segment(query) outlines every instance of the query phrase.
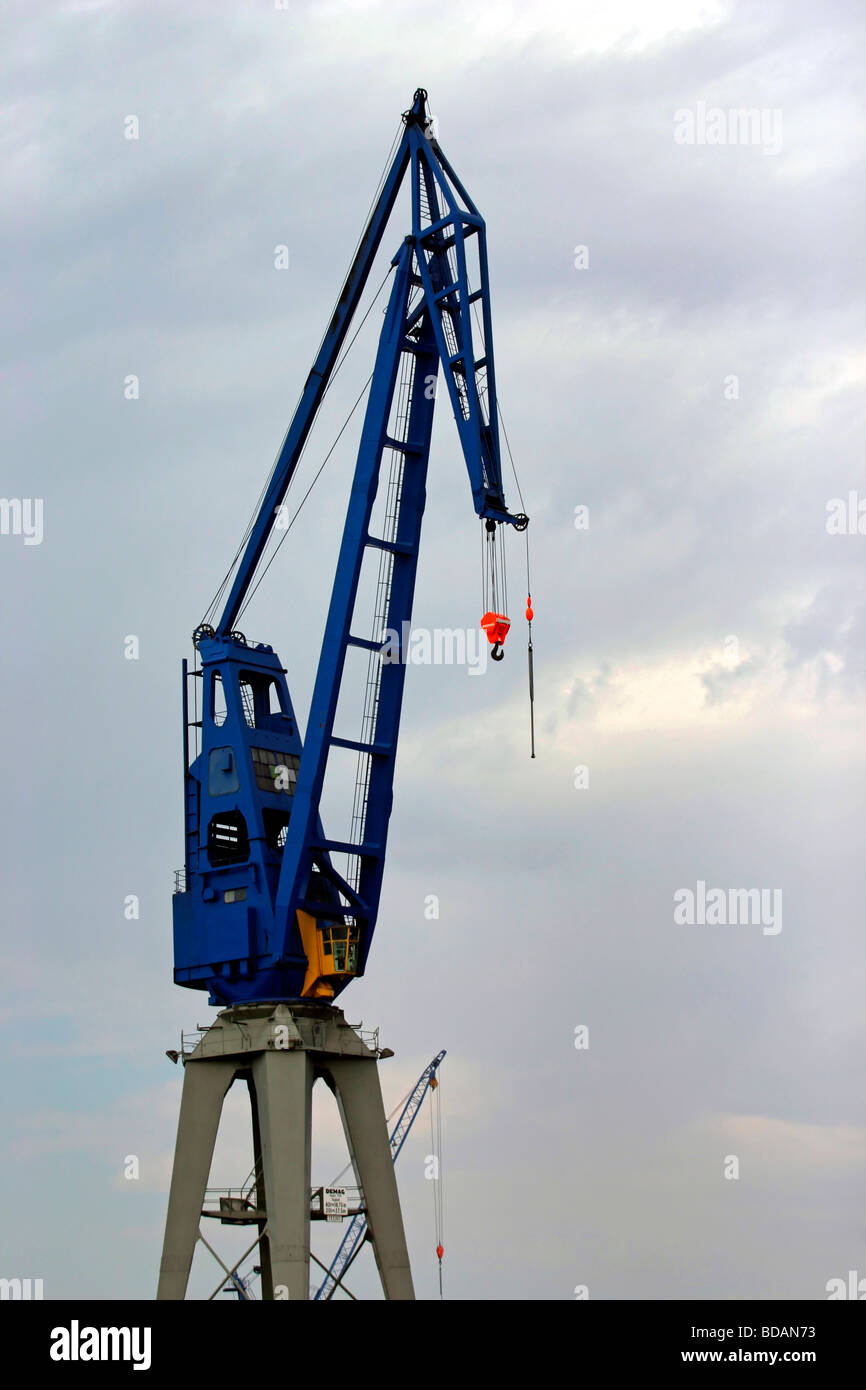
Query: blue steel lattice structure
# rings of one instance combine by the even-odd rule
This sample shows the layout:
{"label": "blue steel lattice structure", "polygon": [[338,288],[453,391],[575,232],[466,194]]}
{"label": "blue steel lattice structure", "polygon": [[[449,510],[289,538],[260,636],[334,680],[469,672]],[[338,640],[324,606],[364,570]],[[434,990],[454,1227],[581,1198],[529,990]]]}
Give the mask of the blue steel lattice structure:
{"label": "blue steel lattice structure", "polygon": [[[366,965],[377,915],[385,856],[406,663],[401,649],[382,659],[386,631],[405,641],[411,618],[438,373],[442,370],[466,463],[475,510],[491,533],[504,524],[524,529],[527,517],[509,512],[503,495],[484,221],[434,138],[422,88],[404,118],[402,135],[272,473],[218,622],[194,634],[202,670],[184,673],[185,874],[173,899],[176,983],[208,991],[211,1004],[334,998]],[[411,182],[411,229],[392,260],[393,284],[379,341],[306,733],[302,744],[281,662],[269,645],[249,643],[235,628],[359,302],[406,172]],[[329,755],[338,747],[358,757],[350,838],[329,840],[320,821],[319,806]],[[349,648],[360,648],[368,657],[362,730],[351,738],[334,733]],[[363,560],[370,551],[379,558],[377,599],[371,636],[357,631],[356,601]],[[190,762],[189,680],[201,681],[201,748]],[[384,521],[371,525],[377,496],[385,498]]]}

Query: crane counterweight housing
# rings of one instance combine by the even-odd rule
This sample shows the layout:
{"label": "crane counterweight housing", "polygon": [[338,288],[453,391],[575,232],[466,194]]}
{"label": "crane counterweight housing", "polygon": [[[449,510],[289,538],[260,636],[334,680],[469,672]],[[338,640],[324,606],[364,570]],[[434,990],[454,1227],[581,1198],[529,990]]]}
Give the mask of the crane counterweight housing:
{"label": "crane counterweight housing", "polygon": [[[509,512],[503,492],[484,221],[434,138],[423,88],[403,118],[403,132],[237,565],[223,612],[215,627],[201,625],[194,637],[200,668],[183,672],[186,863],[174,896],[175,981],[208,992],[214,1005],[333,998],[364,970],[377,918],[387,840],[406,664],[404,652],[383,662],[382,647],[410,629],[437,381],[445,382],[469,476],[473,505],[493,543],[498,527],[526,528],[527,517]],[[403,238],[392,262],[393,283],[380,335],[306,733],[302,743],[281,661],[269,644],[248,642],[235,628],[344,343],[406,173],[411,191],[411,233]],[[343,840],[327,837],[318,812],[328,759],[336,747],[358,758],[351,826]],[[349,648],[360,648],[368,661],[361,732],[335,727]],[[362,562],[372,554],[379,567],[374,614],[355,612]],[[508,624],[494,585],[484,627],[498,657]],[[202,718],[189,719],[190,703]]]}

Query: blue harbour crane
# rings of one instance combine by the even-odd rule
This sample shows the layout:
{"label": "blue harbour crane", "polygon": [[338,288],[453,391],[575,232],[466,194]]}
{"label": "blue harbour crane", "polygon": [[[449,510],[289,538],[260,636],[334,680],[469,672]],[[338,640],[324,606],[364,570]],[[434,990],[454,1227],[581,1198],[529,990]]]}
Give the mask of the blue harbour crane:
{"label": "blue harbour crane", "polygon": [[[202,669],[193,676],[184,665],[185,869],[173,900],[176,983],[209,992],[211,1003],[223,1005],[262,1000],[332,999],[365,970],[376,922],[383,877],[406,663],[401,649],[382,659],[386,631],[404,642],[412,611],[438,373],[442,370],[466,463],[474,509],[485,525],[489,610],[482,619],[494,658],[500,658],[509,619],[500,612],[504,578],[500,528],[526,529],[527,516],[509,511],[503,492],[484,221],[432,134],[423,89],[403,118],[404,131],[254,519],[219,620],[198,626],[194,639]],[[406,172],[411,179],[411,228],[392,259],[393,283],[378,348],[306,732],[302,740],[281,661],[269,644],[248,642],[236,627],[354,315]],[[329,755],[334,748],[351,750],[358,760],[350,839],[328,838],[318,808]],[[334,730],[349,648],[369,653],[362,731],[349,738]],[[362,631],[353,620],[362,564],[370,550],[378,554],[377,612]],[[201,683],[200,752],[189,762],[189,680]],[[371,530],[374,501],[381,486],[388,487],[383,525]]]}
{"label": "blue harbour crane", "polygon": [[[363,1206],[363,1223],[353,1223],[316,1298],[330,1298],[364,1237],[372,1246],[386,1298],[415,1298],[393,1163],[444,1052],[423,1073],[389,1141],[377,1064],[394,1053],[348,1022],[334,1001],[367,968],[382,887],[436,396],[448,396],[481,529],[483,553],[482,628],[498,663],[508,631],[504,537],[528,528],[526,512],[509,510],[503,487],[485,221],[440,147],[421,87],[403,118],[374,203],[268,481],[218,593],[193,634],[195,661],[183,664],[184,868],[177,873],[173,900],[174,980],[180,986],[204,991],[219,1013],[193,1046],[167,1055],[184,1060],[183,1090],[157,1297],[183,1300],[197,1243],[210,1166],[225,1093],[237,1079],[247,1084],[252,1114],[255,1186],[237,1220],[256,1226],[263,1299],[310,1298],[311,1088],[321,1078],[336,1097]],[[372,307],[347,342],[400,191],[408,183],[408,220],[379,291],[391,283],[368,390],[356,462],[304,738],[292,704],[285,667],[270,643],[248,640],[238,625],[300,509],[286,526],[286,499],[323,400]],[[329,761],[337,752],[355,763],[354,789],[344,826],[326,829],[320,809]],[[527,600],[531,748],[534,755],[531,595]],[[342,727],[345,706],[362,710],[359,729]],[[362,577],[376,574],[372,616]]]}

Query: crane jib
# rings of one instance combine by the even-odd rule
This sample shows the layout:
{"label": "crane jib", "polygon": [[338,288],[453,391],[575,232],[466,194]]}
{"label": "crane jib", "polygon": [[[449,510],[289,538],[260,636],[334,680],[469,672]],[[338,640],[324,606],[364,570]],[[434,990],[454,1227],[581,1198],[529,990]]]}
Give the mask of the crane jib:
{"label": "crane jib", "polygon": [[[364,232],[236,566],[227,578],[228,596],[219,620],[196,629],[196,670],[184,673],[185,863],[174,898],[175,978],[180,985],[207,990],[213,1004],[335,998],[365,967],[379,910],[407,661],[381,659],[386,633],[405,634],[411,622],[436,392],[440,378],[448,394],[486,547],[484,627],[497,660],[510,625],[505,609],[503,534],[526,527],[527,517],[509,510],[503,492],[485,222],[433,137],[424,92],[419,89]],[[300,736],[282,663],[270,644],[248,640],[236,627],[325,392],[331,381],[401,187],[408,175],[411,204],[410,228],[394,256],[392,281],[369,386],[355,469],[304,740]],[[341,838],[328,838],[319,813],[328,775],[340,757],[354,760],[354,795]],[[337,721],[342,691],[361,689],[361,729],[346,730]],[[360,611],[359,582],[365,560],[377,573],[374,612]]]}

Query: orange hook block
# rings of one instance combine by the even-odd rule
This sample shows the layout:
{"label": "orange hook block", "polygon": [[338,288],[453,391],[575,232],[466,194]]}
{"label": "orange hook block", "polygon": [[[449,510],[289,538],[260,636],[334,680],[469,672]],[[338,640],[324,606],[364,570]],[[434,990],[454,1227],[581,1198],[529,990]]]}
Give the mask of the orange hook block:
{"label": "orange hook block", "polygon": [[490,644],[502,644],[510,628],[510,621],[505,615],[488,612],[480,620],[480,627],[486,632]]}
{"label": "orange hook block", "polygon": [[480,625],[487,635],[488,639],[492,646],[491,657],[494,661],[501,661],[504,655],[502,645],[510,628],[510,621],[505,615],[488,612],[482,617]]}

